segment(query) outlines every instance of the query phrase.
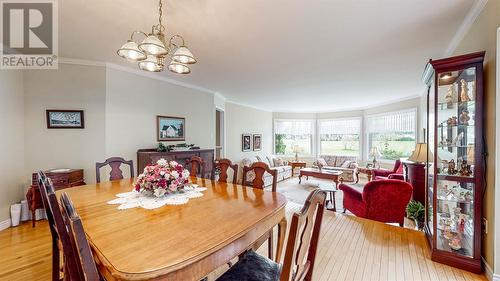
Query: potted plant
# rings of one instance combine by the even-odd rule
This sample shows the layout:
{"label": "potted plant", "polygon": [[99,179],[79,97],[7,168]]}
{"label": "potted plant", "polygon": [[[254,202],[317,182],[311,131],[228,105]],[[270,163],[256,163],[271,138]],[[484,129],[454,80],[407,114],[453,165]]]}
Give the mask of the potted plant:
{"label": "potted plant", "polygon": [[424,225],[425,212],[425,208],[424,205],[417,201],[413,200],[411,200],[407,206],[406,210],[407,216],[410,219],[414,220],[418,228],[419,229],[423,229]]}

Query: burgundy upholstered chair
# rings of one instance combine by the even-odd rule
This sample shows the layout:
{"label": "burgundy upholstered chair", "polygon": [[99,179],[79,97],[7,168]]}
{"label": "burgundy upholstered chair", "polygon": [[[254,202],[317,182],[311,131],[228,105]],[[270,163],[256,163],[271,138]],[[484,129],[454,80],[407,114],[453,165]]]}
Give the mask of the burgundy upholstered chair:
{"label": "burgundy upholstered chair", "polygon": [[348,210],[357,216],[386,223],[398,223],[403,227],[406,207],[412,196],[412,186],[408,183],[400,180],[389,179],[385,180],[376,180],[368,183],[361,189],[345,184],[340,184],[339,189],[343,191],[343,199],[344,211]]}
{"label": "burgundy upholstered chair", "polygon": [[377,180],[386,179],[391,179],[404,180],[404,174],[403,176],[404,170],[404,168],[400,160],[396,160],[395,163],[394,167],[392,170],[384,169],[373,169],[373,179]]}
{"label": "burgundy upholstered chair", "polygon": [[130,173],[130,177],[133,178],[134,176],[134,171],[133,162],[132,160],[128,160],[128,161],[121,157],[113,157],[106,159],[105,162],[99,163],[98,161],[96,164],[96,182],[99,183],[101,182],[100,177],[100,169],[105,166],[109,165],[111,168],[110,176],[109,180],[116,180],[123,179],[123,173],[120,167],[122,164],[129,165]]}

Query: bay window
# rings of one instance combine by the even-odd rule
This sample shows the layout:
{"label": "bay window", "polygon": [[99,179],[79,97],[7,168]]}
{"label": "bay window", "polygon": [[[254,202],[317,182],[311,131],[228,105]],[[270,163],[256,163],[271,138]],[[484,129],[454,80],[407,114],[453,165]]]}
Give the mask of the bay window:
{"label": "bay window", "polygon": [[322,120],[318,120],[320,155],[353,156],[360,157],[360,145],[361,123],[361,118],[342,118],[344,119]]}
{"label": "bay window", "polygon": [[295,151],[299,151],[299,154],[305,156],[309,156],[313,155],[313,148],[314,124],[313,120],[282,120],[276,119],[274,126],[274,140],[275,154],[292,156],[295,155]]}
{"label": "bay window", "polygon": [[396,160],[402,157],[408,157],[415,148],[416,138],[416,109],[394,112],[390,112],[382,114],[367,116],[365,121],[366,127],[367,153],[372,150],[372,147],[377,147],[381,155],[381,160]]}

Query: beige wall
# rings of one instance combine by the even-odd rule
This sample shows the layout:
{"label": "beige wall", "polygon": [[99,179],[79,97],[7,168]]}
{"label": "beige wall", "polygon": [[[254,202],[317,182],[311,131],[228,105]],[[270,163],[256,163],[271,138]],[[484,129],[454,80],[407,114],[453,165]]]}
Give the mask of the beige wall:
{"label": "beige wall", "polygon": [[[227,138],[226,153],[226,157],[230,159],[235,163],[240,164],[242,159],[250,156],[272,154],[273,150],[273,131],[272,127],[273,121],[273,115],[271,112],[259,110],[252,108],[228,102],[227,102],[225,106],[226,128]],[[250,152],[242,152],[241,141],[241,135],[245,133],[252,134],[262,134],[262,151]]]}
{"label": "beige wall", "polygon": [[23,73],[20,71],[4,70],[0,70],[0,129],[1,133],[0,142],[0,146],[2,149],[0,160],[0,223],[6,220],[10,217],[9,212],[9,206],[16,201],[22,198],[25,188],[22,184],[24,175],[24,108],[23,104],[24,100],[23,91]]}
{"label": "beige wall", "polygon": [[[29,176],[33,171],[57,168],[84,168],[85,182],[90,183],[95,182],[95,162],[103,159],[105,155],[105,107],[106,85],[105,67],[60,64],[58,70],[44,71],[34,70],[25,72],[24,76],[25,94],[25,156],[25,177],[29,180]],[[67,109],[84,110],[85,129],[47,129],[46,122],[46,109]]]}
{"label": "beige wall", "polygon": [[493,256],[494,240],[494,213],[495,171],[495,132],[496,70],[496,31],[500,24],[500,0],[489,0],[485,7],[455,51],[453,55],[457,55],[486,50],[485,69],[485,129],[486,143],[488,155],[487,160],[487,169],[486,173],[487,179],[487,186],[484,198],[483,216],[488,219],[489,227],[489,234],[483,234],[483,255],[488,264],[493,267],[494,264],[497,275],[500,271],[500,259]]}
{"label": "beige wall", "polygon": [[214,95],[196,90],[167,83],[163,81],[142,76],[120,70],[108,68],[106,75],[107,84],[106,97],[106,157],[119,156],[136,161],[136,153],[139,148],[153,148],[157,146],[156,128],[156,115],[182,117],[186,118],[186,140],[178,142],[166,142],[165,145],[180,143],[192,143],[203,148],[215,148],[215,116]]}

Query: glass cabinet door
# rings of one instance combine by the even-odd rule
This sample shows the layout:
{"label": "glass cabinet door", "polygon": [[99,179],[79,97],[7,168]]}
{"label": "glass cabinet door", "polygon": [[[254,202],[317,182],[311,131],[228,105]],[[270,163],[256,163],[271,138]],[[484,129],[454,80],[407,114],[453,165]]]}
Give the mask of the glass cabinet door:
{"label": "glass cabinet door", "polygon": [[[436,174],[434,175],[430,172],[428,177],[435,176],[436,185],[434,189],[429,188],[429,201],[432,202],[432,192],[436,193],[436,206],[428,206],[435,208],[436,216],[436,246],[439,250],[457,253],[464,256],[473,257],[474,241],[474,193],[475,188],[474,171],[474,153],[476,149],[474,126],[474,122],[476,114],[475,98],[476,94],[476,70],[474,66],[463,70],[437,73],[438,84],[435,103],[437,106],[433,116],[435,123],[433,129],[429,128],[429,132],[436,132],[436,137],[429,135],[429,147],[436,149],[428,154],[437,153],[437,163],[433,163],[435,169],[428,169]],[[433,184],[429,180],[429,186]],[[432,143],[435,139],[437,143]]]}
{"label": "glass cabinet door", "polygon": [[427,125],[428,134],[427,138],[428,148],[428,154],[427,156],[428,160],[426,169],[427,173],[426,181],[427,187],[427,196],[426,217],[427,227],[428,231],[431,236],[434,234],[434,224],[433,226],[434,216],[433,208],[434,202],[433,203],[434,195],[434,179],[435,165],[433,164],[434,160],[434,154],[433,150],[434,146],[434,137],[435,127],[434,123],[435,117],[435,88],[434,81],[432,81],[430,87],[430,91],[428,97],[428,119],[429,121]]}

